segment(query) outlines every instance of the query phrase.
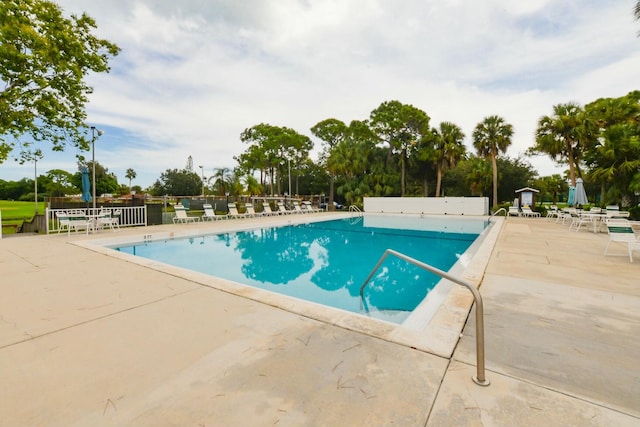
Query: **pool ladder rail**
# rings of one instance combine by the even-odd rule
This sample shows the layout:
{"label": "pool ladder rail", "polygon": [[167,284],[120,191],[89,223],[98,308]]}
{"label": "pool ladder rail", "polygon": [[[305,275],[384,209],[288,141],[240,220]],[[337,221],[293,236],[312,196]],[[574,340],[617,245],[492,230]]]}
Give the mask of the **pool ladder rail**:
{"label": "pool ladder rail", "polygon": [[350,205],[349,208],[349,212],[358,216],[363,216],[363,213],[358,206],[354,205]]}
{"label": "pool ladder rail", "polygon": [[464,280],[451,275],[448,273],[401,253],[391,249],[387,249],[381,257],[369,275],[360,287],[360,291],[361,309],[363,309],[365,303],[364,298],[364,290],[366,286],[387,257],[392,255],[448,280],[465,287],[473,294],[476,306],[476,346],[477,374],[471,378],[475,383],[481,386],[490,386],[490,382],[485,376],[484,332],[483,309],[483,305],[482,298],[477,288]]}

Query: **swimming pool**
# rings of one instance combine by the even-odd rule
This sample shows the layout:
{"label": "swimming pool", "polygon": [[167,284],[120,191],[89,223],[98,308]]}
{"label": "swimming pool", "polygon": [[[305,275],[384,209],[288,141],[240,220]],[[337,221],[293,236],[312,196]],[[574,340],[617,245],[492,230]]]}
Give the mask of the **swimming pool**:
{"label": "swimming pool", "polygon": [[381,216],[366,216],[327,221],[311,222],[238,231],[158,240],[110,246],[118,251],[179,267],[296,298],[396,323],[403,323],[415,308],[420,304],[439,281],[439,277],[398,259],[389,258],[377,271],[364,293],[365,305],[361,304],[359,289],[385,249],[393,249],[438,268],[447,271],[464,257],[465,252],[488,225],[485,219]]}

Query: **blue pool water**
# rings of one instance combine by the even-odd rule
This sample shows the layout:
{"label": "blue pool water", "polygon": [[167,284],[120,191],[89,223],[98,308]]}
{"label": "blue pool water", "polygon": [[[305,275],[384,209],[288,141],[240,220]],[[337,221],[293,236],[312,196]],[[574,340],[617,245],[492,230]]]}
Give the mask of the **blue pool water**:
{"label": "blue pool water", "polygon": [[[386,249],[393,249],[445,271],[449,270],[479,235],[486,225],[484,221],[449,222],[417,218],[361,218],[356,218],[259,229],[229,233],[141,243],[114,248],[120,251],[286,295],[357,313],[362,313],[359,291],[362,284]],[[388,256],[364,291],[368,312],[394,312],[393,321],[401,322],[425,297],[441,278],[399,259]],[[405,312],[405,316],[397,316],[397,312]]]}

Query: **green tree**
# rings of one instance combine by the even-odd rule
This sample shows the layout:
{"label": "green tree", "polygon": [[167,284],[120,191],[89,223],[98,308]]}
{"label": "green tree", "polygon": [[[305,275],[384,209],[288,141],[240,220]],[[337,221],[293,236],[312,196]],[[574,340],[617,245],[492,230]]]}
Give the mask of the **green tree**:
{"label": "green tree", "polygon": [[429,116],[423,111],[411,105],[406,105],[395,100],[383,103],[370,113],[370,129],[378,136],[379,141],[386,143],[388,148],[386,167],[390,167],[392,157],[396,152],[399,156],[399,162],[401,169],[400,183],[401,187],[401,195],[405,195],[406,185],[406,170],[408,160],[419,141],[429,135]]}
{"label": "green tree", "polygon": [[135,179],[137,175],[133,168],[128,168],[126,171],[125,178],[129,180],[129,187],[131,187],[131,183],[132,179]]}
{"label": "green tree", "polygon": [[513,131],[513,127],[509,124],[501,117],[495,115],[487,117],[475,127],[473,134],[474,145],[477,151],[480,156],[487,157],[491,160],[493,179],[493,196],[492,205],[495,207],[498,203],[498,175],[497,158],[500,153],[505,153],[512,141]]}
{"label": "green tree", "polygon": [[465,136],[460,127],[450,122],[442,122],[437,130],[433,128],[435,156],[434,163],[436,167],[436,197],[440,197],[441,193],[441,185],[443,173],[450,167],[455,166],[466,154],[466,148],[463,143]]}
{"label": "green tree", "polygon": [[262,123],[246,129],[241,134],[241,141],[250,145],[249,149],[238,158],[241,169],[246,172],[260,168],[266,171],[270,179],[270,193],[274,195],[274,184],[277,183],[278,187],[277,192],[281,193],[282,181],[289,175],[287,174],[291,161],[293,168],[292,172],[296,174],[297,167],[306,159],[313,145],[310,139],[290,128],[274,126]]}
{"label": "green tree", "polygon": [[621,98],[607,98],[599,99],[585,106],[585,115],[598,126],[598,137],[589,139],[585,145],[583,158],[589,171],[589,181],[600,185],[601,191],[601,202],[606,203],[618,203],[623,200],[632,200],[635,192],[640,191],[640,91],[633,91]]}
{"label": "green tree", "polygon": [[224,196],[231,186],[231,181],[232,175],[230,169],[224,167],[215,169],[214,173],[208,180],[209,184],[213,179],[213,189],[215,193],[221,196]]}
{"label": "green tree", "polygon": [[76,193],[75,187],[72,183],[73,175],[65,170],[57,169],[52,169],[47,172],[47,176],[50,181],[50,185],[44,189],[50,196],[57,197],[62,197],[67,194]]}
{"label": "green tree", "polygon": [[582,175],[580,165],[581,160],[584,149],[588,143],[588,139],[594,137],[594,123],[588,119],[582,107],[574,103],[554,105],[552,116],[544,116],[539,119],[536,134],[535,145],[528,150],[529,154],[545,153],[553,160],[559,163],[566,163],[569,167],[569,175],[572,185],[575,185],[577,177]]}
{"label": "green tree", "polygon": [[191,196],[201,194],[202,182],[197,173],[185,169],[181,170],[175,169],[167,169],[153,185],[151,188],[151,193],[156,196],[166,195],[179,196]]}
{"label": "green tree", "polygon": [[[331,118],[318,123],[311,128],[311,132],[325,143],[322,153],[320,157],[322,164],[327,165],[327,159],[332,149],[339,143],[345,139],[348,129],[345,123],[337,119]],[[329,187],[329,204],[333,206],[334,198],[335,173],[329,169],[330,180]]]}
{"label": "green tree", "polygon": [[[95,162],[95,171],[96,193],[97,197],[103,194],[111,194],[116,193],[119,186],[116,176],[98,162]],[[72,177],[71,181],[74,186],[77,193],[82,192],[82,175],[81,171],[85,164],[79,162],[78,167],[78,171]],[[91,174],[93,170],[93,164],[90,160],[86,165]]]}
{"label": "green tree", "polygon": [[28,134],[34,142],[47,141],[51,143],[54,150],[61,151],[68,142],[84,150],[89,150],[89,140],[85,137],[86,127],[85,105],[92,90],[84,81],[89,72],[109,72],[108,60],[118,54],[119,48],[114,44],[97,37],[91,32],[97,28],[94,20],[86,14],[65,18],[60,7],[51,1],[41,0],[3,0],[0,4],[0,79],[4,87],[0,93],[0,164],[4,161],[16,143]]}

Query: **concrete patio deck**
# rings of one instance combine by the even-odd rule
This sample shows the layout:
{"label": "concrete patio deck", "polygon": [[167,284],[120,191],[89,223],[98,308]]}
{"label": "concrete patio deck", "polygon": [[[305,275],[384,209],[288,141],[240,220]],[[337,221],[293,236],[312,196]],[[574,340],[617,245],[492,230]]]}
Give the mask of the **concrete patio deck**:
{"label": "concrete patio deck", "polygon": [[[480,287],[484,299],[487,377],[492,385],[483,388],[470,381],[475,371],[475,316],[470,316],[451,358],[437,355],[313,319],[69,243],[96,238],[79,235],[22,236],[0,239],[0,426],[530,426],[640,426],[640,256],[630,264],[628,257],[603,256],[607,235],[583,231],[570,233],[567,226],[533,218],[509,218],[504,222]],[[123,235],[182,229],[193,225],[170,225],[117,232]],[[198,225],[215,229],[220,223]]]}

